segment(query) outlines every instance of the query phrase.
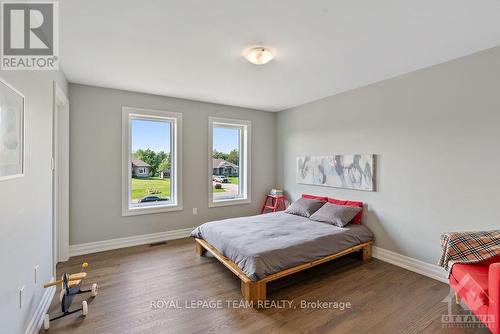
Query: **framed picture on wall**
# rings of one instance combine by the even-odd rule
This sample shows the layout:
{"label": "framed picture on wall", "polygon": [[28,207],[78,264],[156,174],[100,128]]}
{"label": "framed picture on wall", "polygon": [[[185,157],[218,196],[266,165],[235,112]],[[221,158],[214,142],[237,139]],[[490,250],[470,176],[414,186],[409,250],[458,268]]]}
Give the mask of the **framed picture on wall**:
{"label": "framed picture on wall", "polygon": [[342,155],[320,156],[301,156],[297,157],[297,170],[296,179],[297,183],[341,188],[368,191],[375,191],[374,178],[374,166],[375,156],[372,154],[340,154]]}
{"label": "framed picture on wall", "polygon": [[0,181],[24,176],[25,166],[25,113],[24,109],[25,99],[22,94],[4,80],[0,78]]}

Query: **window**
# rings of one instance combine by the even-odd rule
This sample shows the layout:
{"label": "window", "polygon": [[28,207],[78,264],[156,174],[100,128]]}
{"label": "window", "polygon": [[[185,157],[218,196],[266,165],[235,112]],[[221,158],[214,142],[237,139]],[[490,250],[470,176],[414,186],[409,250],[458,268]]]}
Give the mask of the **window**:
{"label": "window", "polygon": [[241,204],[250,203],[250,162],[251,122],[247,121],[209,117],[209,173],[208,177],[209,187],[209,207]]}
{"label": "window", "polygon": [[122,211],[122,215],[132,215],[154,213],[178,210],[182,210],[181,177],[181,128],[182,118],[181,114],[169,112],[128,107],[123,107],[122,130]]}

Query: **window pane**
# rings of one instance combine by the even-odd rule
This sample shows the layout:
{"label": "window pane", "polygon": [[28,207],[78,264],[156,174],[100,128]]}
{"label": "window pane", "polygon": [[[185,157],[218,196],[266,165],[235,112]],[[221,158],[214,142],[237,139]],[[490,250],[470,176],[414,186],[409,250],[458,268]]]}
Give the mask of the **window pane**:
{"label": "window pane", "polygon": [[241,174],[240,171],[240,143],[241,129],[238,127],[220,126],[214,125],[213,130],[213,144],[212,165],[213,171],[212,175],[213,185],[213,200],[230,199],[239,197],[241,194],[239,178]]}
{"label": "window pane", "polygon": [[172,123],[168,120],[163,121],[136,119],[131,119],[131,172],[129,204],[132,207],[155,206],[168,204],[172,204],[171,163],[171,137]]}

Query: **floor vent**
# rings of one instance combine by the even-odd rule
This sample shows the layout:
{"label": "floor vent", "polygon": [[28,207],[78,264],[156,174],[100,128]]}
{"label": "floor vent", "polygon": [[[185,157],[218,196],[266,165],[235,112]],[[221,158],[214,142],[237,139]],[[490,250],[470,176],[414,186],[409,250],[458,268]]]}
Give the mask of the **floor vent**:
{"label": "floor vent", "polygon": [[149,244],[150,247],[160,246],[162,245],[166,245],[167,243],[167,241],[160,241],[162,242],[158,242]]}

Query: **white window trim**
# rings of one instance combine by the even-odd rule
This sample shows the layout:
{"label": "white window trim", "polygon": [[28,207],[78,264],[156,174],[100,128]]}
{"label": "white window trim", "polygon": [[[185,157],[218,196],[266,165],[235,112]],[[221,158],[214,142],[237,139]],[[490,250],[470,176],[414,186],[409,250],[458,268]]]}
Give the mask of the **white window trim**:
{"label": "white window trim", "polygon": [[[251,121],[236,119],[209,117],[208,122],[208,200],[209,198],[208,205],[209,208],[226,206],[247,204],[251,203],[251,144],[252,140],[251,133]],[[232,199],[225,199],[214,201],[213,194],[213,183],[212,179],[213,171],[212,155],[213,149],[213,123],[220,123],[234,126],[234,125],[243,127],[243,132],[240,138],[240,163],[243,169],[244,182],[241,182],[241,175],[239,175],[240,181],[240,193],[245,195],[245,197]]]}
{"label": "white window trim", "polygon": [[[124,106],[122,108],[122,216],[130,216],[137,215],[152,214],[164,212],[179,211],[183,209],[182,200],[182,114],[180,113],[140,108]],[[130,121],[131,116],[135,116],[134,119],[137,119],[144,115],[146,120],[154,118],[169,119],[173,121],[171,136],[172,150],[171,154],[172,160],[171,175],[176,176],[171,181],[172,192],[171,197],[176,197],[176,203],[172,203],[147,207],[129,208],[130,199],[131,161],[131,150]]]}

